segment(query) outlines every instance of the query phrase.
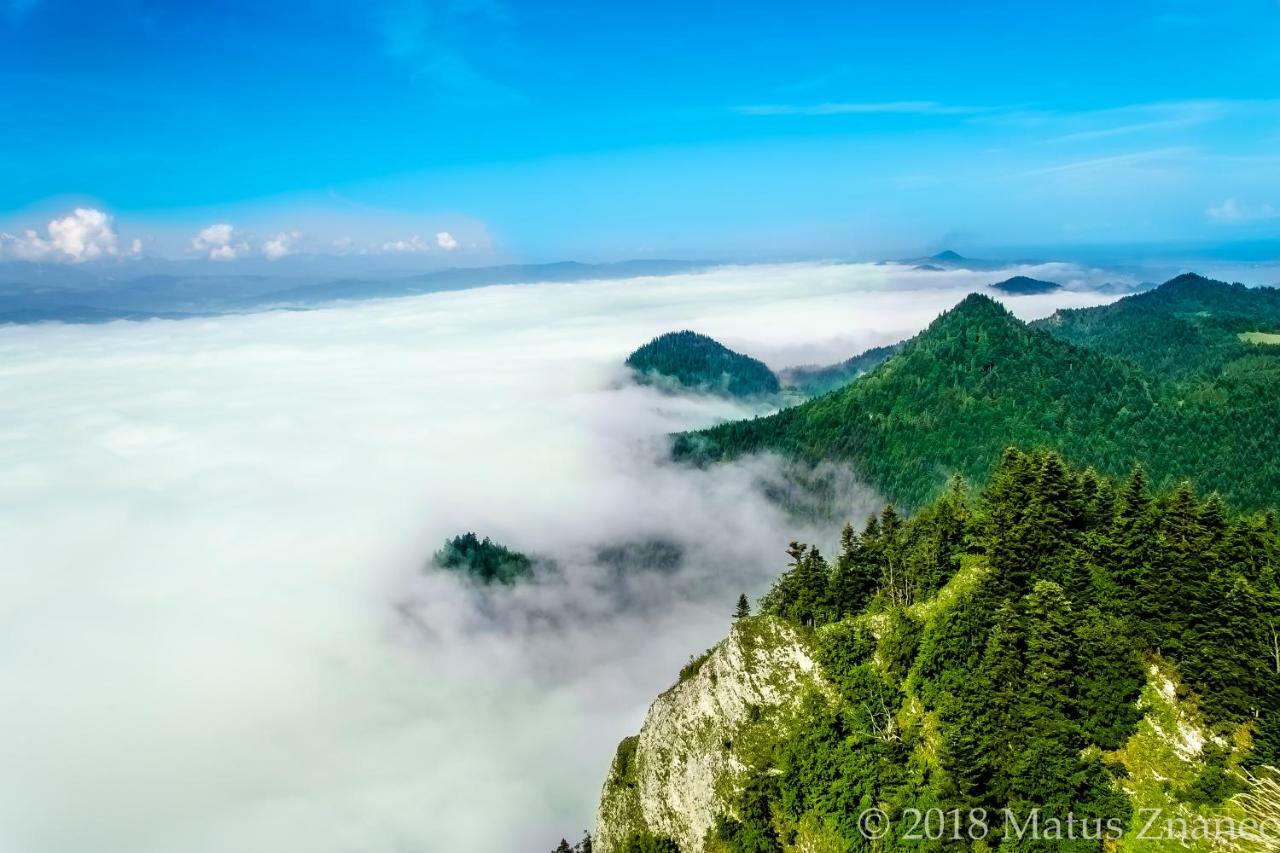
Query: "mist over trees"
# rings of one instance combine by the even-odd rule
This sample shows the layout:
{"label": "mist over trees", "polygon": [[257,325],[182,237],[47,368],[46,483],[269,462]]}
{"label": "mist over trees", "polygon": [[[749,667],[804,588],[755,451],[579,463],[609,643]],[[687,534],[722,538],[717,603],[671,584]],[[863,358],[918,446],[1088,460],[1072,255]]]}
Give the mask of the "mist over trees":
{"label": "mist over trees", "polygon": [[1007,445],[1054,448],[1075,465],[1093,465],[1102,475],[1121,476],[1139,461],[1146,465],[1153,482],[1165,488],[1191,476],[1203,487],[1251,509],[1271,505],[1280,487],[1280,455],[1270,439],[1280,418],[1280,347],[1248,343],[1240,333],[1280,327],[1280,291],[1226,284],[1184,275],[1155,289],[1103,307],[1062,312],[1029,327],[988,297],[971,294],[868,374],[833,392],[765,418],[733,422],[676,437],[675,457],[702,463],[766,450],[809,461],[848,460],[881,492],[907,509],[922,506],[941,492],[951,472],[985,483]]}

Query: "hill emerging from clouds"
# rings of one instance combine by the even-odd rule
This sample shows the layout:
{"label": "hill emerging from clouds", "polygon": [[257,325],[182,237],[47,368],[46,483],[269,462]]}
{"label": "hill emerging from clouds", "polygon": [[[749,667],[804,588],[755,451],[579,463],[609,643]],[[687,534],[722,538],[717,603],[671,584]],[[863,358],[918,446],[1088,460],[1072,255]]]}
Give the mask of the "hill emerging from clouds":
{"label": "hill emerging from clouds", "polygon": [[[938,319],[875,370],[838,391],[765,418],[734,422],[676,437],[675,456],[704,462],[768,450],[812,462],[839,460],[850,462],[889,498],[913,507],[925,502],[954,472],[984,482],[1006,446],[1054,448],[1071,460],[1117,476],[1142,461],[1159,483],[1194,476],[1202,485],[1252,507],[1270,503],[1280,491],[1280,467],[1273,427],[1280,415],[1274,382],[1280,381],[1280,350],[1227,337],[1230,330],[1269,325],[1276,291],[1254,292],[1217,282],[1181,278],[1113,306],[1076,312],[1081,320],[1056,319],[1028,327],[990,298],[973,294]],[[1135,312],[1157,324],[1214,324],[1212,314],[1187,320],[1183,308],[1227,304],[1236,310],[1219,336],[1169,344],[1158,336],[1135,343],[1128,330]],[[1075,326],[1089,329],[1096,348],[1063,340]],[[1180,369],[1165,367],[1162,352],[1176,344],[1179,352]],[[1134,347],[1134,358],[1119,358],[1107,350],[1121,347],[1123,341]]]}
{"label": "hill emerging from clouds", "polygon": [[626,360],[637,382],[724,395],[732,397],[747,397],[776,394],[780,389],[779,380],[763,362],[729,349],[710,337],[688,330],[665,333],[635,350]]}

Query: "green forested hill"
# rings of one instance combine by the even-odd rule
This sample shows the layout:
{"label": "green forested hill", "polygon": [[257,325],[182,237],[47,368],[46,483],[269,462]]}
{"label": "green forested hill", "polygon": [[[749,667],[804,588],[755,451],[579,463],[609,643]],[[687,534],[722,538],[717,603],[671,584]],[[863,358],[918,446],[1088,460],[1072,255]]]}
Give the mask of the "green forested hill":
{"label": "green forested hill", "polygon": [[728,349],[710,337],[686,330],[661,335],[633,352],[625,361],[640,382],[660,384],[669,383],[684,388],[741,397],[774,394],[780,390],[779,380],[762,362]]}
{"label": "green forested hill", "polygon": [[[1117,487],[1089,470],[1072,470],[1055,454],[1008,451],[978,501],[960,483],[908,521],[889,507],[858,533],[846,526],[839,555],[829,562],[815,549],[792,543],[792,565],[761,603],[764,612],[812,632],[822,673],[834,691],[813,691],[795,717],[772,729],[770,737],[733,747],[746,767],[732,802],[704,843],[706,851],[765,853],[787,850],[1102,850],[1101,836],[1033,843],[1015,838],[1001,813],[1073,816],[1133,837],[1138,803],[1156,803],[1187,818],[1219,807],[1240,783],[1229,767],[1280,761],[1280,686],[1273,630],[1280,615],[1280,534],[1274,515],[1233,515],[1216,495],[1201,500],[1188,483],[1154,496],[1139,468]],[[961,835],[950,842],[903,840],[913,812],[962,810]],[[875,843],[865,838],[857,816],[872,806],[885,812],[894,831]],[[1172,701],[1186,704],[1173,723],[1142,719]],[[985,810],[989,829],[978,842],[968,832],[971,810]],[[1125,838],[1121,850],[1166,849]],[[1169,743],[1192,732],[1193,748]]]}
{"label": "green forested hill", "polygon": [[1037,279],[1022,275],[1018,275],[991,285],[993,289],[1012,295],[1028,295],[1049,293],[1061,289],[1061,285],[1055,282]]}
{"label": "green forested hill", "polygon": [[1255,356],[1280,361],[1280,348],[1269,348],[1243,340],[1241,334],[1280,332],[1280,290],[1265,287],[1253,288],[1216,281],[1193,274],[1184,274],[1150,291],[1127,297],[1109,305],[1082,309],[1061,310],[1046,319],[1030,324],[1059,338],[1128,361],[1162,378],[1215,377],[1234,361]]}
{"label": "green forested hill", "polygon": [[[1114,476],[1141,460],[1161,485],[1189,476],[1248,507],[1272,505],[1280,493],[1280,447],[1275,426],[1280,419],[1280,364],[1266,346],[1236,342],[1262,352],[1223,362],[1219,371],[1186,376],[1146,369],[1157,359],[1123,359],[1096,348],[1075,345],[1057,332],[1074,321],[1063,321],[1053,328],[1026,326],[990,299],[973,294],[935,322],[874,371],[842,389],[773,415],[677,436],[674,451],[677,457],[704,462],[768,449],[808,461],[848,460],[890,499],[913,507],[934,496],[953,472],[981,482],[989,475],[1004,446],[1056,448],[1072,463],[1091,465]],[[1180,278],[1155,291],[1133,298],[1165,306],[1186,286]]]}

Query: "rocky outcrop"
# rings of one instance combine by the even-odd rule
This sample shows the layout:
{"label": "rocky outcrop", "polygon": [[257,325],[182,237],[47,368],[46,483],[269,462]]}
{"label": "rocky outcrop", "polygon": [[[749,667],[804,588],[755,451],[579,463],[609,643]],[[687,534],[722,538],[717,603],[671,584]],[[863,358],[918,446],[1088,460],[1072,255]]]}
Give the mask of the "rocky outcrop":
{"label": "rocky outcrop", "polygon": [[659,697],[649,709],[639,735],[624,739],[618,748],[603,791],[597,819],[596,842],[600,853],[612,853],[633,832],[644,831],[674,839],[685,853],[701,852],[706,834],[737,792],[744,764],[741,758],[743,746],[779,724],[811,688],[823,686],[809,645],[795,629],[772,617],[761,616],[738,621],[726,639],[684,669],[678,683]]}

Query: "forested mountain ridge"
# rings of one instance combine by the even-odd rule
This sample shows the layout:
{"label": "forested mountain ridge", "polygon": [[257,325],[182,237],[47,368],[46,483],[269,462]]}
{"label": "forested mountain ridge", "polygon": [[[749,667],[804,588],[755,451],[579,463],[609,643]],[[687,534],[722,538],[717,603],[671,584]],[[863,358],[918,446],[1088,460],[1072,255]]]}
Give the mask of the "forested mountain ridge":
{"label": "forested mountain ridge", "polygon": [[710,337],[688,330],[663,334],[636,350],[625,360],[638,382],[657,385],[669,384],[686,389],[743,397],[776,394],[781,389],[778,379],[764,363],[729,349]]}
{"label": "forested mountain ridge", "polygon": [[[1059,329],[1103,326],[1094,318],[1024,325],[991,299],[974,294],[944,314],[871,373],[836,391],[768,417],[730,423],[675,437],[675,457],[701,463],[767,450],[808,461],[847,460],[886,496],[905,506],[917,506],[937,493],[952,473],[983,482],[1006,445],[1055,448],[1073,463],[1092,465],[1105,474],[1117,475],[1143,460],[1155,481],[1164,485],[1189,476],[1248,507],[1270,506],[1280,492],[1280,452],[1275,427],[1280,418],[1280,349],[1236,342],[1229,346],[1258,349],[1188,382],[1171,371],[1161,374],[1140,368],[1163,358],[1121,359],[1092,346],[1102,335],[1086,336],[1090,347],[1076,345]],[[1165,313],[1187,302],[1182,291],[1200,292],[1200,284],[1180,278],[1131,299]],[[1262,309],[1248,322],[1265,325],[1268,314]],[[1162,341],[1153,338],[1148,348],[1158,350]],[[1208,360],[1207,349],[1194,350]]]}
{"label": "forested mountain ridge", "polygon": [[[835,559],[793,542],[790,566],[761,602],[762,616],[740,618],[727,646],[712,651],[718,672],[683,683],[656,701],[639,739],[625,740],[605,788],[597,834],[602,852],[645,850],[774,853],[796,850],[1109,850],[1210,849],[1210,842],[1160,845],[1136,836],[1140,809],[1158,808],[1187,820],[1232,813],[1228,798],[1244,784],[1234,768],[1280,760],[1280,658],[1274,642],[1280,615],[1280,530],[1274,513],[1234,514],[1216,494],[1202,499],[1189,484],[1153,495],[1140,468],[1118,483],[1066,465],[1058,454],[1009,451],[976,499],[959,479],[939,498],[906,520],[889,505],[858,532],[846,525]],[[739,718],[705,718],[709,693],[750,674],[727,666],[726,650],[746,636],[771,636],[762,660],[817,661],[819,679],[787,677],[790,687]],[[992,816],[982,838],[906,840],[913,813],[957,810]],[[1005,810],[1087,820],[1099,834],[1032,842],[1000,818]],[[668,776],[714,767],[713,796],[689,800]],[[872,842],[857,818],[868,808],[881,809],[892,831]],[[649,719],[688,722],[655,739]],[[657,740],[680,758],[655,761]]]}
{"label": "forested mountain ridge", "polygon": [[917,506],[956,472],[977,480],[985,478],[1005,445],[1065,444],[1068,456],[1091,449],[1118,458],[1115,465],[1123,471],[1137,459],[1116,447],[1115,432],[1138,430],[1156,405],[1148,382],[1139,372],[1104,357],[1031,330],[988,297],[973,294],[942,316],[871,373],[839,390],[768,417],[726,424],[676,437],[675,456],[704,461],[769,449],[810,461],[847,459],[883,493],[900,503]]}
{"label": "forested mountain ridge", "polygon": [[784,369],[779,372],[779,377],[788,388],[792,388],[807,396],[819,396],[843,386],[874,369],[902,348],[903,343],[874,347],[837,364],[825,366],[803,366]]}
{"label": "forested mountain ridge", "polygon": [[1280,349],[1267,349],[1240,339],[1243,332],[1280,332],[1280,290],[1268,287],[1250,288],[1240,284],[1230,284],[1189,273],[1177,277],[1152,290],[1129,296],[1105,306],[1061,310],[1031,325],[1065,340],[1126,360],[1158,376],[1173,379],[1220,373],[1230,362],[1251,356],[1280,360]]}

